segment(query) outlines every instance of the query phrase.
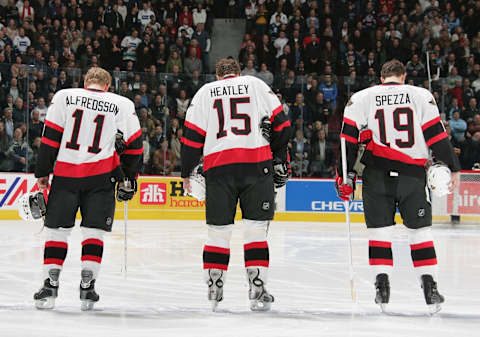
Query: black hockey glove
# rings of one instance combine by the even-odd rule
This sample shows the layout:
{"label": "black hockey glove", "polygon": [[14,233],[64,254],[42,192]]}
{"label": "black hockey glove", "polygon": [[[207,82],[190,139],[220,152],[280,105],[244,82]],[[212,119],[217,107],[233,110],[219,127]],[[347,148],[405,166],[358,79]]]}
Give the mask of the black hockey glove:
{"label": "black hockey glove", "polygon": [[281,162],[276,159],[275,158],[273,162],[274,176],[273,174],[274,187],[277,189],[283,187],[287,182],[291,175],[291,171],[289,168],[289,163],[287,162]]}
{"label": "black hockey glove", "polygon": [[118,182],[117,187],[117,199],[119,202],[131,200],[136,192],[137,190],[137,183],[135,179],[133,179],[125,178],[125,179]]}
{"label": "black hockey glove", "polygon": [[271,127],[271,123],[268,117],[267,116],[263,118],[260,124],[260,128],[262,133],[262,135],[270,144],[271,140],[271,133],[272,129]]}
{"label": "black hockey glove", "polygon": [[126,148],[126,144],[124,140],[123,139],[123,133],[119,130],[117,130],[117,132],[115,140],[115,149],[118,155],[122,155],[125,152]]}

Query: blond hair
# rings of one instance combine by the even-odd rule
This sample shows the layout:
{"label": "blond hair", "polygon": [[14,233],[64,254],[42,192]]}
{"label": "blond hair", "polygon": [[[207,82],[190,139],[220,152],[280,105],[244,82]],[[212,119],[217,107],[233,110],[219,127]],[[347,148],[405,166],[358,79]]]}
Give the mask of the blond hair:
{"label": "blond hair", "polygon": [[110,73],[102,68],[98,67],[91,67],[87,72],[85,76],[85,80],[84,80],[86,85],[93,84],[97,84],[103,86],[110,86],[111,82],[111,77]]}
{"label": "blond hair", "polygon": [[221,78],[225,76],[230,74],[235,75],[239,75],[241,71],[240,66],[237,61],[236,61],[232,58],[224,58],[219,60],[216,64],[216,75]]}

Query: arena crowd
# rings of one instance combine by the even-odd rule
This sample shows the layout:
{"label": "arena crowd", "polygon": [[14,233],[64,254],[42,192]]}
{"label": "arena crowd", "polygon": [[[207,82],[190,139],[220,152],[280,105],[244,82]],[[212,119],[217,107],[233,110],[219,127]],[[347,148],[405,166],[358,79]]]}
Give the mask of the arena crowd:
{"label": "arena crowd", "polygon": [[92,66],[101,66],[111,72],[113,80],[110,90],[133,100],[142,127],[144,147],[142,174],[170,175],[178,172],[181,164],[180,143],[186,110],[193,95],[206,82],[215,80],[214,69],[210,68],[209,53],[216,41],[211,35],[215,18],[245,18],[246,30],[238,55],[230,55],[240,60],[243,75],[257,76],[271,86],[280,99],[294,127],[290,146],[293,175],[305,177],[332,177],[338,156],[342,111],[349,96],[358,90],[380,83],[379,74],[381,64],[395,57],[406,64],[408,83],[429,88],[434,94],[448,133],[464,169],[480,168],[480,19],[480,0],[433,0],[405,1],[401,0],[355,1],[337,0],[239,0],[152,1],[40,0],[0,0],[0,171],[30,172],[34,170],[47,108],[55,92],[64,88],[82,87],[85,71]]}

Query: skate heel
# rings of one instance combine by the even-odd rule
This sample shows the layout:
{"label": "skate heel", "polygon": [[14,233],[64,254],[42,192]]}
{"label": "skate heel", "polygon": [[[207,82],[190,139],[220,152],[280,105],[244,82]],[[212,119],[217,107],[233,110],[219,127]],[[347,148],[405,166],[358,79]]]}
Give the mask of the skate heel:
{"label": "skate heel", "polygon": [[55,306],[55,300],[58,296],[59,280],[60,269],[53,269],[49,271],[49,278],[45,279],[43,286],[38,292],[34,294],[35,307],[38,309],[53,309]]}
{"label": "skate heel", "polygon": [[80,290],[81,310],[86,311],[93,310],[94,304],[99,301],[99,295],[95,291],[95,279],[93,279],[93,272],[89,270],[82,270],[81,275],[82,279],[80,283]]}
{"label": "skate heel", "polygon": [[375,284],[376,292],[375,303],[379,305],[383,313],[387,311],[387,306],[389,302],[390,294],[390,285],[388,275],[384,273],[383,273],[376,275],[376,280]]}
{"label": "skate heel", "polygon": [[433,279],[431,275],[426,274],[421,276],[422,286],[426,303],[428,308],[429,314],[433,315],[437,313],[441,310],[441,305],[445,300],[443,296],[439,293],[437,287],[437,283]]}
{"label": "skate heel", "polygon": [[264,281],[260,277],[260,270],[257,268],[247,268],[247,275],[249,283],[249,289],[250,309],[253,311],[268,311],[271,309],[271,305],[274,301],[274,297],[270,294],[269,294],[264,285]]}
{"label": "skate heel", "polygon": [[208,299],[211,304],[212,311],[215,311],[217,307],[219,302],[223,301],[223,295],[224,275],[223,271],[219,269],[208,269],[208,278],[207,282],[208,288]]}

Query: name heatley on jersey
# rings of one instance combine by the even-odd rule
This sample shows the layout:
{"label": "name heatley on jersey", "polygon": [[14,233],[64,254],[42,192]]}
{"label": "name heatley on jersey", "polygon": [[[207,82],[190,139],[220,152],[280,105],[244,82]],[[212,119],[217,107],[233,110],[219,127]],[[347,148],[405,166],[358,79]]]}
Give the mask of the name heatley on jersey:
{"label": "name heatley on jersey", "polygon": [[[140,125],[136,116],[133,102],[126,98],[116,94],[100,90],[75,88],[61,90],[55,94],[48,109],[35,174],[36,178],[48,176],[53,171],[54,179],[58,186],[70,189],[77,189],[90,188],[111,182],[112,177],[121,178],[125,175],[132,178],[137,174],[139,161],[143,150]],[[122,133],[127,148],[122,155],[121,161],[115,150],[115,137],[118,131]]]}

